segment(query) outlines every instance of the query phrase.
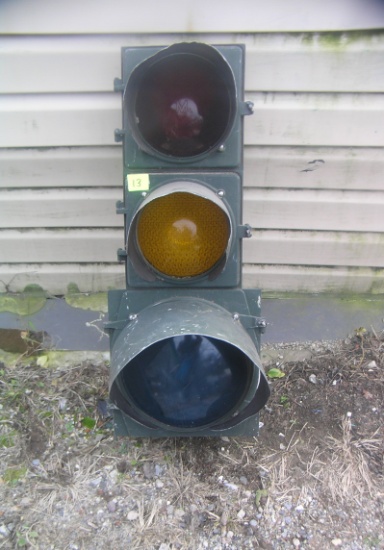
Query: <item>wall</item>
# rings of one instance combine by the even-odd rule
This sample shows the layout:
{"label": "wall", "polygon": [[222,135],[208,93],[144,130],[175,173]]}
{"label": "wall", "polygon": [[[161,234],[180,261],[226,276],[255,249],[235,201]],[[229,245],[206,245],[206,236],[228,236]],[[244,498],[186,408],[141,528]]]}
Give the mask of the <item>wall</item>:
{"label": "wall", "polygon": [[320,291],[384,292],[384,30],[371,28],[384,25],[383,15],[376,2],[352,2],[356,10],[346,9],[344,0],[332,7],[327,1],[309,9],[310,3],[295,0],[288,11],[285,2],[240,2],[234,12],[232,2],[208,2],[168,1],[161,11],[153,0],[144,0],[132,13],[127,2],[110,1],[51,2],[19,0],[0,4],[0,279],[7,290],[19,290],[32,281],[53,293],[64,294],[69,282],[75,282],[83,292],[125,287],[123,266],[116,263],[116,249],[123,244],[122,217],[115,214],[115,202],[122,197],[121,146],[114,144],[114,129],[121,126],[121,97],[113,92],[113,78],[120,75],[120,47],[132,45],[169,44],[183,40],[199,40],[211,43],[246,43],[246,98],[255,103],[255,114],[245,119],[245,166],[244,221],[253,226],[253,238],[244,242],[244,284],[268,291]]}

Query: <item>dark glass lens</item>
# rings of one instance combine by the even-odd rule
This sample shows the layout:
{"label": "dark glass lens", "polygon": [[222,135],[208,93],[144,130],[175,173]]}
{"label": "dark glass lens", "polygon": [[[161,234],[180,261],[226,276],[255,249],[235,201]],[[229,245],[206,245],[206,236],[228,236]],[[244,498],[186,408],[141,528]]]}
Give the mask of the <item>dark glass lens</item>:
{"label": "dark glass lens", "polygon": [[151,346],[137,356],[123,370],[120,375],[120,387],[126,391],[130,400],[146,414],[160,422],[174,427],[187,428],[197,427],[213,423],[234,410],[248,388],[250,367],[248,358],[239,350],[228,343],[197,335],[185,335],[166,339]]}
{"label": "dark glass lens", "polygon": [[228,67],[212,63],[203,57],[180,52],[158,60],[133,78],[127,96],[130,102],[134,96],[135,129],[141,139],[152,148],[166,155],[178,157],[189,157],[201,154],[222,143],[233,114],[233,77]]}

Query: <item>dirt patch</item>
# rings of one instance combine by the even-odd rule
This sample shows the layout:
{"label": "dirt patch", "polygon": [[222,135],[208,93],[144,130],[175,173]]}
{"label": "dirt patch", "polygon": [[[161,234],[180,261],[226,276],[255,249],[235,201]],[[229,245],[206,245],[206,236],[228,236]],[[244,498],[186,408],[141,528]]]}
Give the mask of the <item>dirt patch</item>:
{"label": "dirt patch", "polygon": [[384,548],[383,415],[384,371],[384,334],[369,334],[360,329],[343,342],[310,344],[303,353],[299,346],[276,346],[266,370],[277,366],[285,375],[271,381],[272,397],[261,414],[260,438],[133,439],[114,438],[106,412],[108,364],[65,364],[51,369],[41,357],[31,357],[29,363],[1,366],[0,445],[0,549],[22,548],[86,550],[100,549],[213,550],[310,548],[314,549],[337,548],[353,550]]}

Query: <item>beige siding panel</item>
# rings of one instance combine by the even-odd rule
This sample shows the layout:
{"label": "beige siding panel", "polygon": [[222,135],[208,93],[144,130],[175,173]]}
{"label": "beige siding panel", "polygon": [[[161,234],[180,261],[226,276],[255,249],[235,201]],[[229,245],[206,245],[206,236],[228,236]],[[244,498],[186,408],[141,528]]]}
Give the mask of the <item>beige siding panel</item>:
{"label": "beige siding panel", "polygon": [[[265,231],[254,231],[253,238],[244,240],[244,262],[250,264],[275,264],[335,266],[360,266],[384,268],[384,235],[372,233],[350,233],[279,231]],[[124,247],[123,229],[95,229],[90,230],[86,229],[68,229],[0,230],[1,261],[5,263],[47,262],[52,263],[83,262],[116,262],[116,249]]]}
{"label": "beige siding panel", "polygon": [[250,288],[260,288],[265,292],[338,292],[384,294],[384,269],[358,268],[327,268],[285,266],[263,265],[264,266],[245,265],[243,271],[244,286]]}
{"label": "beige siding panel", "polygon": [[[366,268],[333,268],[282,266],[256,266],[245,264],[243,271],[244,286],[250,288],[260,288],[265,292],[329,292],[384,293],[384,270],[377,270]],[[21,291],[28,284],[34,283],[40,285],[53,294],[63,294],[71,282],[76,283],[81,291],[86,292],[104,291],[114,288],[125,288],[124,266],[120,264],[0,264],[0,280],[8,286],[10,291]]]}
{"label": "beige siding panel", "polygon": [[[210,43],[244,43],[246,47],[246,91],[343,92],[384,92],[384,31],[362,33],[342,33],[334,35],[313,33],[300,34],[222,35],[207,35],[193,36],[193,39]],[[124,46],[141,45],[166,45],[192,38],[181,35],[119,35],[115,36],[24,36],[19,37],[7,36],[0,37],[0,64],[2,77],[0,81],[0,93],[20,93],[109,92],[113,90],[113,81],[121,72],[120,48]]]}
{"label": "beige siding panel", "polygon": [[[244,221],[257,229],[303,229],[310,230],[384,232],[384,192],[359,193],[343,191],[290,190],[277,189],[246,189],[244,195],[245,201]],[[0,190],[0,228],[52,227],[123,227],[123,217],[115,214],[115,203],[122,198],[122,187],[117,188],[30,190]]]}
{"label": "beige siding panel", "polygon": [[244,262],[250,264],[277,264],[331,266],[360,266],[384,268],[384,234],[372,233],[345,233],[323,232],[279,231],[262,230],[253,232],[253,237],[249,239],[244,239]]}
{"label": "beige siding panel", "polygon": [[249,95],[249,99],[254,102],[254,115],[245,120],[245,143],[254,145],[339,146],[364,146],[381,147],[384,142],[384,94],[327,94],[323,93],[309,94],[265,93]]}
{"label": "beige siding panel", "polygon": [[45,36],[41,37],[22,36],[18,37],[4,36],[0,38],[0,64],[2,76],[0,84],[0,93],[49,93],[80,92],[113,92],[113,81],[115,77],[120,76],[121,68],[120,48],[124,45],[124,37]]}
{"label": "beige siding panel", "polygon": [[317,30],[327,30],[377,28],[384,27],[384,16],[381,3],[374,0],[323,0],[319,2],[304,0],[271,0],[267,3],[263,0],[239,0],[235,3],[228,0],[165,0],[160,4],[154,0],[142,0],[134,3],[124,0],[81,0],[68,0],[64,3],[57,0],[12,1],[6,0],[1,5],[0,33],[24,34],[127,33],[221,32],[234,31],[241,32]]}
{"label": "beige siding panel", "polygon": [[0,249],[1,261],[5,263],[48,262],[62,263],[107,262],[115,263],[117,259],[117,248],[124,248],[124,233],[122,229],[101,229],[95,228],[91,230],[85,229],[64,229],[0,230]]}
{"label": "beige siding panel", "polygon": [[0,191],[0,228],[61,227],[123,227],[123,215],[116,215],[115,202],[122,199],[123,192],[122,188],[97,188],[95,189],[55,189],[51,190],[33,189]]}
{"label": "beige siding panel", "polygon": [[310,147],[289,147],[247,146],[244,151],[244,181],[246,186],[251,187],[339,189],[354,190],[362,192],[372,190],[384,190],[384,148],[370,148],[366,147],[356,148],[339,147],[335,148],[323,147],[316,148]]}
{"label": "beige siding panel", "polygon": [[113,93],[108,94],[58,95],[45,94],[41,95],[8,95],[0,96],[0,126],[3,130],[0,134],[0,147],[38,147],[100,145],[112,145],[114,141],[114,129],[121,126],[121,95]]}
{"label": "beige siding panel", "polygon": [[[384,94],[322,94],[255,93],[248,97],[255,103],[254,115],[245,119],[245,143],[249,145],[318,146],[350,146],[381,147],[384,142]],[[114,145],[114,129],[121,126],[121,99],[119,94],[99,94],[64,95],[58,94],[15,96],[8,95],[0,96],[0,147],[33,147]]]}
{"label": "beige siding panel", "polygon": [[71,187],[102,187],[122,185],[122,148],[119,146],[69,148],[25,149],[0,149],[0,188]]}
{"label": "beige siding panel", "polygon": [[274,35],[255,36],[252,44],[247,44],[246,55],[246,73],[245,87],[247,91],[342,92],[379,92],[384,90],[384,30],[376,33],[359,33],[359,35],[344,33],[337,35],[324,34]]}
{"label": "beige siding panel", "polygon": [[126,288],[124,264],[104,264],[100,263],[96,264],[25,264],[0,264],[0,284],[7,285],[8,291],[21,291],[29,284],[38,284],[50,293],[58,295],[63,294],[67,291],[68,283],[76,283],[82,292],[89,292],[106,291],[110,289]]}
{"label": "beige siding panel", "polygon": [[267,189],[246,189],[244,195],[245,200],[244,209],[244,221],[256,229],[275,229],[339,231],[345,231],[384,232],[384,192],[372,192],[362,193],[350,191],[334,191]]}
{"label": "beige siding panel", "polygon": [[[245,150],[244,184],[248,187],[342,189],[359,191],[384,190],[384,153],[382,148],[326,148],[247,146]],[[118,146],[69,148],[25,149],[0,149],[0,188],[41,187],[101,187],[122,185],[122,148]],[[312,162],[318,158],[325,162]]]}
{"label": "beige siding panel", "polygon": [[250,265],[245,265],[243,269],[243,277],[244,287],[253,288],[261,288],[263,292],[312,292],[317,293],[326,292],[365,293],[384,294],[384,270],[380,269],[358,268],[337,268],[292,266]]}

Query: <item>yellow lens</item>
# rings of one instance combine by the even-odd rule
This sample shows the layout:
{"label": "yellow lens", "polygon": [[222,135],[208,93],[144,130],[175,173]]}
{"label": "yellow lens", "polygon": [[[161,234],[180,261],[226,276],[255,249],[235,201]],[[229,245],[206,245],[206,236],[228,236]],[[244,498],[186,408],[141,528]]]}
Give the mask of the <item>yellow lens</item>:
{"label": "yellow lens", "polygon": [[139,216],[137,227],[137,237],[140,250],[147,262],[153,266],[158,272],[171,277],[194,277],[208,272],[224,256],[230,235],[230,226],[227,214],[215,203],[202,197],[186,192],[176,192],[153,200],[143,208]]}

